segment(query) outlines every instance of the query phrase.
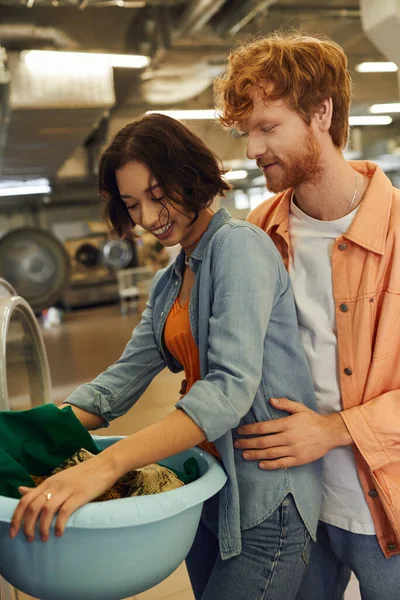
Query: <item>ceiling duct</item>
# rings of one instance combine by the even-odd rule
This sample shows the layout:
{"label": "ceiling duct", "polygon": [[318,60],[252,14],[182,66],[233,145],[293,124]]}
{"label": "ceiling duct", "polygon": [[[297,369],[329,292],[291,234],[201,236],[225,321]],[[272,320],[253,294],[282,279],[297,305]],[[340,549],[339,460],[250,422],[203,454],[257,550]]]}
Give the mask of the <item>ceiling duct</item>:
{"label": "ceiling duct", "polygon": [[[379,4],[379,10],[376,10],[376,2],[373,0],[360,0],[361,14],[361,18],[364,31],[369,38],[388,60],[392,61],[400,67],[400,0],[381,0]],[[400,69],[399,67],[398,75],[399,89],[400,87]]]}
{"label": "ceiling duct", "polygon": [[31,48],[38,45],[51,45],[58,48],[73,50],[78,47],[78,43],[65,33],[60,30],[53,27],[39,27],[32,23],[0,23],[0,43],[7,46],[8,50],[21,47],[26,48]]}
{"label": "ceiling duct", "polygon": [[216,26],[216,29],[219,34],[231,35],[231,36],[235,35],[240,31],[248,24],[261,12],[277,2],[277,0],[234,0],[233,2],[229,2],[229,5]]}
{"label": "ceiling duct", "polygon": [[[220,63],[214,64],[215,53],[212,57],[207,57],[203,52],[193,49],[187,48],[184,54],[180,48],[166,51],[163,60],[157,69],[147,71],[144,75],[140,88],[141,101],[153,107],[178,104],[197,96],[211,86],[214,79],[221,74],[225,67],[222,59],[227,54],[222,52]],[[138,91],[136,88],[136,97]]]}
{"label": "ceiling duct", "polygon": [[369,38],[375,45],[389,60],[394,62],[400,66],[400,0],[380,0],[378,11],[375,0],[360,0],[361,14],[361,18],[364,31]]}
{"label": "ceiling duct", "polygon": [[172,7],[187,4],[189,0],[26,0],[23,6],[19,0],[0,0],[0,5],[11,6],[26,8],[41,7],[52,8],[56,9],[66,7],[82,10],[88,7],[105,8],[112,6],[129,9],[142,8],[149,6],[161,6]]}
{"label": "ceiling duct", "polygon": [[89,73],[85,71],[72,73],[32,71],[25,65],[23,53],[10,52],[8,56],[8,65],[11,76],[11,89],[9,103],[11,114],[7,139],[0,168],[0,179],[26,179],[43,178],[52,179],[73,150],[85,140],[93,129],[102,120],[104,112],[115,104],[114,82],[112,68],[106,68],[99,72]]}
{"label": "ceiling duct", "polygon": [[350,6],[323,5],[309,4],[290,4],[282,5],[278,3],[271,8],[271,14],[293,17],[294,15],[304,17],[308,16],[314,18],[328,18],[351,19],[359,19],[361,12],[358,5]]}
{"label": "ceiling duct", "polygon": [[[179,19],[174,23],[170,12],[166,11],[164,20],[158,19],[156,30],[161,30],[164,42],[153,57],[151,68],[146,70],[141,77],[140,87],[133,85],[127,95],[125,106],[132,104],[144,104],[152,107],[172,105],[184,102],[197,96],[211,86],[213,81],[223,71],[229,47],[218,39],[218,44],[212,44],[212,39],[216,42],[216,36],[208,36],[206,42],[202,42],[199,33],[227,3],[227,0],[191,0],[184,9]],[[144,30],[146,23],[142,20],[141,25]]]}
{"label": "ceiling duct", "polygon": [[199,32],[212,18],[220,9],[225,4],[226,0],[192,0],[185,10],[183,14],[172,34],[173,39],[178,39],[184,36]]}

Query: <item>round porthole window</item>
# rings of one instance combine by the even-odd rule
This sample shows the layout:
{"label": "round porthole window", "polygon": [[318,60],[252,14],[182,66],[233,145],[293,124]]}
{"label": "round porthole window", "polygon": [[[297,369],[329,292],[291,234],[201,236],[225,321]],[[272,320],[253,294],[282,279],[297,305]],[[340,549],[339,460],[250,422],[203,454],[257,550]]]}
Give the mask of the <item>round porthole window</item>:
{"label": "round porthole window", "polygon": [[60,299],[69,282],[70,276],[70,268],[69,257],[62,244],[49,232],[33,228],[22,228],[10,231],[0,239],[0,276],[9,282],[16,290],[18,294],[26,300],[35,312],[39,312],[43,309],[48,307]]}

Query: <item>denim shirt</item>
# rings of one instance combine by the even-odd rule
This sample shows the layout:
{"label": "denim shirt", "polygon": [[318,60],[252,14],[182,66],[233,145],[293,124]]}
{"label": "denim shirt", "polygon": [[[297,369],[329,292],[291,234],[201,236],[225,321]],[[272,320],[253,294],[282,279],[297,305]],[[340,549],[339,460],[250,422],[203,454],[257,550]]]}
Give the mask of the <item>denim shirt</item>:
{"label": "denim shirt", "polygon": [[[241,530],[256,526],[271,515],[288,493],[292,493],[300,514],[310,534],[314,539],[319,515],[321,488],[320,461],[288,469],[262,471],[256,461],[244,461],[241,451],[234,449],[238,425],[274,419],[287,415],[269,404],[270,397],[286,397],[315,409],[315,397],[307,362],[300,341],[294,301],[287,273],[279,254],[270,238],[260,229],[248,223],[234,220],[223,207],[213,217],[189,261],[194,278],[189,307],[191,330],[199,349],[201,378],[175,406],[187,413],[205,433],[207,440],[215,442],[229,479],[219,495],[219,513],[218,532],[221,557],[227,559],[241,553]],[[182,251],[174,264],[156,273],[145,311],[120,359],[92,382],[78,387],[65,401],[100,416],[107,422],[127,412],[140,397],[156,375],[166,366],[173,372],[183,371],[182,367],[167,350],[162,335],[167,316],[180,290],[185,257]]]}

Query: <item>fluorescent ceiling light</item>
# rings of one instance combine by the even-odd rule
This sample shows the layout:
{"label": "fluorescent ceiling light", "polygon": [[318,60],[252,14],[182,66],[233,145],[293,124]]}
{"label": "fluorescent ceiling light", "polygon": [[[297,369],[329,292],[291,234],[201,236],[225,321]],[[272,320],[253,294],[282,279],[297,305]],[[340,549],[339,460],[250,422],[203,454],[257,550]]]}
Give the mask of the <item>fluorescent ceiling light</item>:
{"label": "fluorescent ceiling light", "polygon": [[45,73],[52,72],[56,72],[60,73],[67,72],[97,71],[113,67],[136,68],[143,68],[149,65],[150,59],[146,56],[140,55],[114,54],[82,52],[49,51],[43,50],[30,50],[22,53],[23,60],[28,69],[32,71]]}
{"label": "fluorescent ceiling light", "polygon": [[400,111],[400,103],[389,103],[385,104],[375,104],[370,106],[369,111],[369,112],[374,114],[385,113],[399,113]]}
{"label": "fluorescent ceiling light", "polygon": [[9,196],[16,196],[36,194],[46,194],[51,192],[51,188],[47,179],[36,179],[38,180],[24,181],[25,182],[17,181],[4,181],[0,182],[0,197]]}
{"label": "fluorescent ceiling light", "polygon": [[208,110],[157,110],[147,111],[146,115],[147,114],[154,114],[156,113],[165,115],[174,118],[178,120],[209,120],[216,119],[218,115],[218,111],[214,109]]}
{"label": "fluorescent ceiling light", "polygon": [[364,62],[356,65],[356,71],[361,73],[394,72],[398,71],[398,66],[393,62]]}
{"label": "fluorescent ceiling light", "polygon": [[244,179],[247,177],[247,173],[248,174],[246,170],[233,170],[224,174],[224,178],[228,180],[237,180]]}
{"label": "fluorescent ceiling light", "polygon": [[350,116],[349,121],[350,126],[363,126],[384,125],[388,125],[392,123],[393,119],[390,116],[387,115],[383,116]]}
{"label": "fluorescent ceiling light", "polygon": [[[179,120],[195,120],[216,119],[218,115],[217,111],[213,109],[208,110],[158,110],[147,111],[147,114],[157,114],[155,113],[166,115]],[[392,118],[386,115],[384,116],[375,117],[367,116],[358,116],[350,117],[350,125],[387,125],[392,122]]]}

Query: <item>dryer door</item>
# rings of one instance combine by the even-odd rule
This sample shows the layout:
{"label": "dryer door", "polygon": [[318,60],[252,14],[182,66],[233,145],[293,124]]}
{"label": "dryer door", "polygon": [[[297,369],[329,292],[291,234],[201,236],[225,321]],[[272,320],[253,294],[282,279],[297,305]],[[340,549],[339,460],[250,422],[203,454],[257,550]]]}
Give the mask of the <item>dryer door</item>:
{"label": "dryer door", "polygon": [[51,384],[48,363],[41,333],[34,314],[27,302],[16,294],[12,287],[0,278],[0,410],[19,410],[33,407],[51,401]]}
{"label": "dryer door", "polygon": [[48,307],[60,299],[69,282],[70,276],[70,269],[69,258],[62,244],[50,233],[41,229],[29,228],[13,229],[0,239],[0,277],[5,278],[30,305],[34,311],[39,312],[43,309]]}

